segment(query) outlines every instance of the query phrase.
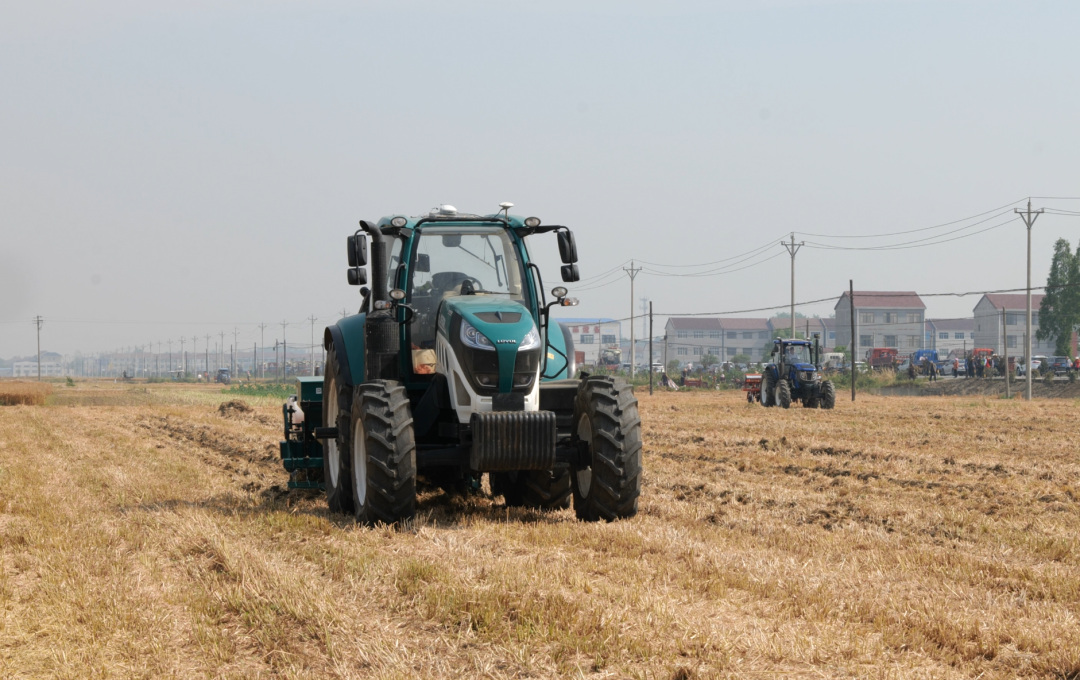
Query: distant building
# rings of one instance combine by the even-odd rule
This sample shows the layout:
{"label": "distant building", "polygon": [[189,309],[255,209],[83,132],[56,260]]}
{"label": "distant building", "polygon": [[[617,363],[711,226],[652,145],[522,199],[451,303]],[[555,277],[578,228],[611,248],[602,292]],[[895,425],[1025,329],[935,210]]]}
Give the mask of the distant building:
{"label": "distant building", "polygon": [[[605,348],[620,349],[621,329],[621,322],[607,318],[562,318],[553,320],[569,328],[575,347],[575,351],[584,353],[583,363],[593,365],[598,362],[601,350]],[[629,361],[629,355],[623,357],[624,362]]]}
{"label": "distant building", "polygon": [[768,319],[760,318],[674,317],[670,317],[665,328],[664,353],[664,364],[676,358],[682,364],[700,362],[705,355],[711,355],[720,360],[729,361],[739,354],[749,355],[753,361],[760,361],[771,340],[772,331]]}
{"label": "distant building", "polygon": [[[861,360],[871,348],[895,348],[905,355],[923,347],[925,340],[924,314],[926,306],[914,291],[854,291],[855,331],[857,338],[857,356]],[[851,347],[851,313],[852,307],[849,293],[845,291],[835,306],[835,346]]]}
{"label": "distant building", "polygon": [[[18,361],[13,363],[13,377],[32,377],[36,378],[38,375],[38,363],[35,361]],[[59,362],[43,362],[41,364],[41,377],[60,377],[64,375],[63,368],[63,364]]]}
{"label": "distant building", "polygon": [[960,353],[971,350],[975,345],[975,323],[974,318],[965,318],[961,319],[927,319],[926,324],[926,338],[925,348],[937,350],[939,357],[943,359],[954,351]]}
{"label": "distant building", "polygon": [[[810,318],[796,318],[795,325],[796,336],[812,340],[815,333],[819,335],[819,341],[824,351],[833,348],[836,343],[835,318],[808,317]],[[790,331],[791,323],[788,317],[774,317],[768,320],[771,331],[782,333],[786,338]]]}
{"label": "distant building", "polygon": [[[1026,294],[985,294],[974,307],[974,344],[980,348],[990,348],[1000,354],[1004,345],[1016,356],[1023,356],[1025,346],[1026,310]],[[1039,308],[1044,295],[1040,294],[1032,294],[1032,356],[1051,355],[1056,351],[1054,339],[1039,341],[1036,336],[1039,329]],[[1003,334],[1001,315],[1004,310],[1005,325]],[[1073,340],[1073,354],[1077,353]]]}

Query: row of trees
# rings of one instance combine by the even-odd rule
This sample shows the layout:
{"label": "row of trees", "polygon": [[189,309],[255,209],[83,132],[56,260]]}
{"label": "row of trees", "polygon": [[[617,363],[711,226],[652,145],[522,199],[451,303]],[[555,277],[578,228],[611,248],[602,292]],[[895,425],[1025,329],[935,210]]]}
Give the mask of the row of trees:
{"label": "row of trees", "polygon": [[1041,341],[1053,339],[1056,347],[1056,355],[1071,356],[1071,342],[1072,334],[1080,325],[1080,245],[1074,253],[1068,241],[1060,238],[1054,245],[1054,253],[1044,295],[1040,305],[1039,316],[1039,328],[1035,336]]}

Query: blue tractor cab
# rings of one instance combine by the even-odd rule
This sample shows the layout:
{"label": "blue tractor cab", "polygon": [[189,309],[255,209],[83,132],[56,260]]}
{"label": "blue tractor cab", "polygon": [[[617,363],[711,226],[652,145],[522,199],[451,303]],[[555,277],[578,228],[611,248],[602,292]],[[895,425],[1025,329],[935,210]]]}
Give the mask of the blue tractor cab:
{"label": "blue tractor cab", "polygon": [[477,493],[483,474],[489,474],[491,491],[508,504],[555,510],[572,504],[579,519],[610,520],[635,515],[641,480],[641,436],[636,401],[630,386],[620,378],[577,375],[572,335],[550,316],[553,308],[578,304],[561,285],[546,294],[539,267],[532,261],[526,241],[553,233],[559,246],[563,282],[579,281],[575,238],[569,228],[509,214],[509,203],[500,214],[464,214],[445,204],[421,216],[390,215],[376,222],[360,221],[360,229],[347,238],[348,283],[361,287],[361,309],[326,328],[323,341],[327,356],[321,396],[321,427],[311,427],[312,447],[282,446],[283,457],[303,448],[309,467],[319,457],[330,510],[351,513],[362,523],[392,523],[414,515],[417,474],[453,493]]}
{"label": "blue tractor cab", "polygon": [[832,381],[823,379],[820,358],[819,334],[814,334],[813,342],[807,340],[775,339],[771,361],[764,370],[761,399],[761,403],[766,407],[779,406],[789,409],[793,402],[801,402],[805,408],[834,409],[836,394]]}

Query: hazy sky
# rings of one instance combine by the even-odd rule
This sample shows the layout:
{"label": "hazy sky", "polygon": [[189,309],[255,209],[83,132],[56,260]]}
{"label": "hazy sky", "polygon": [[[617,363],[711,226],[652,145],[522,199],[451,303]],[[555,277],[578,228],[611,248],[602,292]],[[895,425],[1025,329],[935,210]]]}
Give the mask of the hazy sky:
{"label": "hazy sky", "polygon": [[[1080,196],[1080,2],[903,1],[646,2],[184,2],[167,11],[143,2],[38,2],[0,5],[0,357],[34,353],[33,315],[44,315],[42,349],[96,351],[225,331],[238,327],[245,348],[260,335],[254,324],[288,322],[289,343],[309,343],[311,314],[324,325],[360,303],[356,289],[346,285],[344,241],[360,220],[397,212],[420,214],[443,202],[471,212],[493,212],[501,200],[517,203],[513,212],[571,226],[577,232],[583,278],[598,275],[631,258],[667,265],[709,262],[745,253],[794,230],[798,240],[845,245],[892,244],[938,233],[847,241],[799,234],[876,234],[931,226],[990,210],[1026,196]],[[1014,224],[936,247],[881,252],[804,249],[797,258],[797,299],[837,296],[853,277],[857,289],[935,292],[1019,287],[1024,284],[1024,227]],[[789,259],[784,254],[759,266],[719,276],[690,278],[639,274],[635,293],[652,298],[657,313],[730,310],[782,304],[789,300]],[[1034,281],[1044,283],[1054,239],[1080,239],[1080,219],[1045,215],[1034,227]],[[630,294],[627,278],[582,292],[574,316],[629,316]],[[557,247],[551,235],[533,239],[549,288],[557,283]],[[927,300],[931,317],[969,315],[978,297]],[[1041,205],[1080,209],[1080,201],[1036,200]],[[832,303],[801,311],[830,313]]]}

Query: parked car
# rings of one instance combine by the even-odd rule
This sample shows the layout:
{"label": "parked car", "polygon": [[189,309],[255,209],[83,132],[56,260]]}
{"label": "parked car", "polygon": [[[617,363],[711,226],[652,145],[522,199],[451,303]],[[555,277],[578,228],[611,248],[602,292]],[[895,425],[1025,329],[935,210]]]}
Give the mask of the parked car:
{"label": "parked car", "polygon": [[1052,356],[1049,361],[1051,367],[1056,375],[1058,376],[1067,374],[1071,366],[1071,362],[1068,356]]}
{"label": "parked car", "polygon": [[[1036,357],[1032,359],[1029,365],[1031,369],[1034,373],[1038,373],[1041,367],[1042,363],[1042,359],[1045,359],[1045,356],[1041,359]],[[1025,367],[1022,363],[1017,365],[1017,376],[1025,376]]]}

